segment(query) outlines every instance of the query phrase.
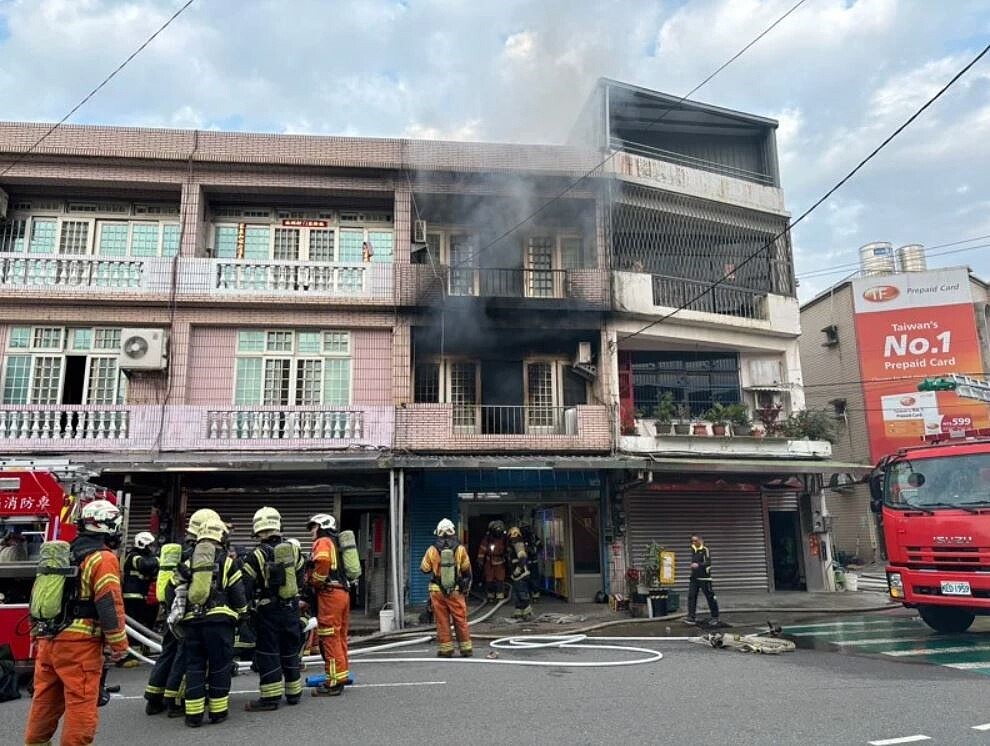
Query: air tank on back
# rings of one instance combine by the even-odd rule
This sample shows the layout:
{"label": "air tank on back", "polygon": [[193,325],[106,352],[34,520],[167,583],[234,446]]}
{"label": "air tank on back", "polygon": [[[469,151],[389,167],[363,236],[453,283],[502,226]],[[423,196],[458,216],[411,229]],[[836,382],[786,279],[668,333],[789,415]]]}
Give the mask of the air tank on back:
{"label": "air tank on back", "polygon": [[921,244],[909,244],[899,247],[896,251],[897,261],[898,267],[900,272],[922,272],[927,269],[927,265],[925,251],[925,247]]}
{"label": "air tank on back", "polygon": [[862,271],[864,275],[881,275],[892,274],[896,272],[896,268],[894,248],[890,242],[873,242],[862,246],[859,250]]}

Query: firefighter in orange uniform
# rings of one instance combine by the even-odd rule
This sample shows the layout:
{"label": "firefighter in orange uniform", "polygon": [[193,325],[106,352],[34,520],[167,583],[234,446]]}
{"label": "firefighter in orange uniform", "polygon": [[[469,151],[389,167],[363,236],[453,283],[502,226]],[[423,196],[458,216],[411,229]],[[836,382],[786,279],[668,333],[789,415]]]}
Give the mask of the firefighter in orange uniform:
{"label": "firefighter in orange uniform", "polygon": [[39,638],[34,677],[35,690],[25,732],[25,743],[29,746],[49,744],[64,713],[61,746],[80,746],[94,743],[98,722],[98,700],[104,660],[104,645],[109,646],[111,660],[116,662],[125,658],[128,652],[119,562],[112,550],[120,545],[121,511],[107,500],[93,500],[82,509],[78,537],[71,545],[72,564],[79,567],[79,575],[66,581],[78,583],[76,599],[66,618],[72,620],[53,637]]}
{"label": "firefighter in orange uniform", "polygon": [[472,586],[472,573],[470,560],[467,550],[456,540],[454,523],[446,518],[439,522],[434,533],[439,539],[428,548],[421,562],[420,571],[431,576],[429,588],[430,600],[436,623],[438,646],[437,656],[447,658],[453,657],[454,646],[451,635],[451,621],[453,621],[461,657],[472,657],[473,651],[468,624],[466,596]]}
{"label": "firefighter in orange uniform", "polygon": [[327,514],[317,514],[312,517],[307,525],[314,540],[311,558],[313,565],[309,581],[316,591],[317,607],[317,633],[327,678],[323,685],[313,688],[313,696],[337,696],[341,694],[349,676],[348,651],[348,638],[350,603],[349,586],[345,573],[336,536],[337,532],[336,518]]}

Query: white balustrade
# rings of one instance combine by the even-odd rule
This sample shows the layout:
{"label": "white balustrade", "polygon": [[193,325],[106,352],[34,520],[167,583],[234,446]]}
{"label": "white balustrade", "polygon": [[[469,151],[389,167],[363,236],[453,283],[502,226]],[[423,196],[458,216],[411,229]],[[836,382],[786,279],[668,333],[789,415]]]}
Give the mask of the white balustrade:
{"label": "white balustrade", "polygon": [[129,436],[129,412],[122,408],[101,409],[72,406],[49,406],[36,408],[24,407],[0,409],[0,440],[17,441],[29,440],[74,442],[103,440],[116,441],[126,440]]}
{"label": "white balustrade", "polygon": [[[377,265],[232,260],[214,260],[213,291],[262,292],[281,294],[296,293],[333,296],[387,296],[387,287],[377,288],[371,287],[372,270]],[[383,271],[387,265],[378,265]]]}
{"label": "white balustrade", "polygon": [[0,285],[16,287],[72,288],[91,289],[146,289],[147,277],[145,262],[139,259],[40,257],[8,255],[0,257]]}
{"label": "white balustrade", "polygon": [[309,441],[316,440],[345,440],[362,439],[364,431],[364,419],[362,411],[313,409],[260,410],[231,409],[227,410],[208,410],[206,414],[206,436],[207,440],[272,441],[293,440]]}

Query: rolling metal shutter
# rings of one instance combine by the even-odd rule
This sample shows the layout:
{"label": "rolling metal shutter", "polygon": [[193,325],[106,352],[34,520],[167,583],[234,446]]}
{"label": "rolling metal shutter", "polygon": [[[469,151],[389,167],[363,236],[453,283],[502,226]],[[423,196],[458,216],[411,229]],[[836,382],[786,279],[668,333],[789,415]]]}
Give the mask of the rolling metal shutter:
{"label": "rolling metal shutter", "polygon": [[151,494],[136,494],[132,493],[130,497],[129,510],[127,517],[127,539],[128,545],[133,544],[133,538],[137,533],[150,530],[151,513],[155,497]]}
{"label": "rolling metal shutter", "polygon": [[767,509],[777,511],[799,511],[799,498],[797,492],[789,491],[766,491],[767,505]]}
{"label": "rolling metal shutter", "polygon": [[254,513],[262,506],[274,507],[281,513],[283,535],[287,538],[295,538],[301,541],[304,552],[309,549],[310,541],[306,523],[312,515],[323,512],[334,513],[334,497],[333,493],[316,494],[312,493],[298,494],[284,493],[278,496],[268,494],[206,492],[202,493],[190,492],[188,496],[187,517],[200,508],[210,508],[218,512],[228,523],[232,523],[231,545],[253,545],[252,526]]}
{"label": "rolling metal shutter", "polygon": [[434,531],[440,518],[449,517],[457,525],[458,515],[455,495],[448,491],[437,489],[414,494],[412,490],[407,489],[406,494],[407,514],[408,548],[407,580],[409,591],[408,603],[418,607],[427,600],[429,577],[419,571],[419,564],[427,549],[435,540]]}
{"label": "rolling metal shutter", "polygon": [[641,566],[649,545],[654,541],[677,553],[676,588],[687,589],[690,571],[689,553],[691,533],[700,533],[711,552],[712,572],[716,590],[768,590],[769,584],[762,495],[751,493],[716,493],[672,494],[634,490],[626,493],[624,503],[627,516],[627,531],[631,566]]}

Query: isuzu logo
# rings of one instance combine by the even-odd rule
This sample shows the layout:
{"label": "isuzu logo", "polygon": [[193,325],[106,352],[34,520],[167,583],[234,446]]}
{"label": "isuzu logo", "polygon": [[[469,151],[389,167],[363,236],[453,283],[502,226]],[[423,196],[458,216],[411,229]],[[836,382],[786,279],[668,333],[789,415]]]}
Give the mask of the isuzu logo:
{"label": "isuzu logo", "polygon": [[934,536],[933,541],[935,544],[946,545],[971,544],[973,540],[972,536]]}
{"label": "isuzu logo", "polygon": [[863,293],[863,298],[867,301],[877,303],[889,301],[893,300],[899,296],[900,292],[896,286],[890,285],[877,285],[866,289]]}

